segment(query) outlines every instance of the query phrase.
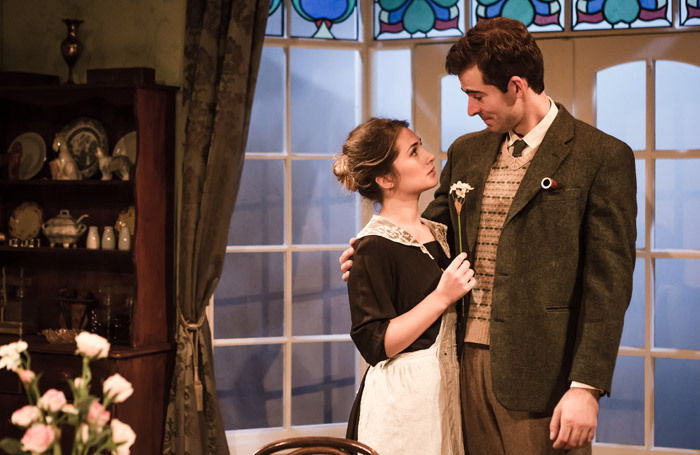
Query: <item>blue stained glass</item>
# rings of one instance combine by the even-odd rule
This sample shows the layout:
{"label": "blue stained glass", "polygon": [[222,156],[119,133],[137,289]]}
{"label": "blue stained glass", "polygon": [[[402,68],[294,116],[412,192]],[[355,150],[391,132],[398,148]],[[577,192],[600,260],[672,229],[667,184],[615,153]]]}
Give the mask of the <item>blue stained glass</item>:
{"label": "blue stained glass", "polygon": [[292,15],[292,36],[298,37],[324,39],[344,39],[357,40],[357,0],[292,0],[292,4],[295,14]]}
{"label": "blue stained glass", "polygon": [[604,0],[592,0],[588,2],[586,2],[587,7],[586,5],[587,12],[591,14],[593,13],[597,13],[601,11],[602,11]]}

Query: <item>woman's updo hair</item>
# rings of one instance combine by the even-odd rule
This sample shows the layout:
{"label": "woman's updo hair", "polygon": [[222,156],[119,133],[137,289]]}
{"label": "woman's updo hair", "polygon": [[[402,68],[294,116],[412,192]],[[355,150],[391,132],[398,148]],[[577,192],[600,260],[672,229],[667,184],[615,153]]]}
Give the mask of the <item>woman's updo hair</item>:
{"label": "woman's updo hair", "polygon": [[402,129],[408,127],[407,121],[382,118],[370,118],[369,120],[352,130],[342,148],[342,154],[337,157],[334,164],[333,171],[339,182],[349,190],[358,192],[364,197],[375,202],[382,202],[382,189],[376,182],[376,178],[388,175],[394,175],[392,165],[397,155],[396,140]]}

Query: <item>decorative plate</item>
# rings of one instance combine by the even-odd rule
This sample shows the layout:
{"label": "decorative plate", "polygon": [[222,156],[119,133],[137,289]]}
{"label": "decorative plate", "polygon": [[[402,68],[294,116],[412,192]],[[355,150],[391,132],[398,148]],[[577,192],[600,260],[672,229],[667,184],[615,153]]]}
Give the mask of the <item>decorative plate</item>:
{"label": "decorative plate", "polygon": [[8,152],[12,151],[14,147],[21,147],[21,155],[19,167],[19,179],[25,180],[30,179],[36,175],[42,168],[46,159],[46,145],[42,137],[38,134],[34,132],[26,132],[14,139],[9,148]]}
{"label": "decorative plate", "polygon": [[24,202],[13,211],[8,223],[10,237],[22,240],[29,240],[38,237],[43,221],[43,210],[36,202]]}
{"label": "decorative plate", "polygon": [[89,178],[96,174],[99,169],[97,154],[97,148],[100,147],[105,157],[109,156],[108,141],[106,132],[102,124],[97,120],[87,117],[81,117],[72,121],[62,129],[60,133],[64,135],[66,141],[69,149],[84,178]]}
{"label": "decorative plate", "polygon": [[121,156],[119,155],[127,156],[132,164],[132,165],[136,165],[137,145],[137,135],[136,131],[132,131],[121,137],[115,146],[112,155],[115,156]]}

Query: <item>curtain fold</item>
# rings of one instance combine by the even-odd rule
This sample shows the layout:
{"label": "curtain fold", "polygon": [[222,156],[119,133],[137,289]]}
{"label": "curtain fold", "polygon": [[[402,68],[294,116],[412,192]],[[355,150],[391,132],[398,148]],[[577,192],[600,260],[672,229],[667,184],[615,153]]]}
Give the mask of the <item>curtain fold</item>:
{"label": "curtain fold", "polygon": [[164,430],[163,454],[192,455],[229,454],[216,392],[211,335],[205,311],[222,271],[230,221],[240,183],[256,80],[262,51],[269,4],[269,0],[188,0],[185,36],[185,58],[183,98],[183,113],[185,117],[185,139],[182,163],[182,198],[180,211],[178,279],[175,340],[177,349]]}

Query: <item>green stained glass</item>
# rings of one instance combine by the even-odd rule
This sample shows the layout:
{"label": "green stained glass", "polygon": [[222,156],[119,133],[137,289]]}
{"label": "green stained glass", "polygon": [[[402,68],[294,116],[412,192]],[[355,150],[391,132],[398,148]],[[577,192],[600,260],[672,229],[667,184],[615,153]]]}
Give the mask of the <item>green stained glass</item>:
{"label": "green stained glass", "polygon": [[292,0],[291,27],[291,36],[305,38],[326,39],[358,40],[357,0]]}
{"label": "green stained glass", "polygon": [[630,28],[664,27],[672,25],[671,17],[672,9],[669,0],[577,0],[572,15],[573,30],[588,30]]}
{"label": "green stained glass", "polygon": [[564,18],[562,12],[563,10],[564,0],[472,0],[472,17],[474,22],[488,19],[496,17],[506,17],[518,20],[525,24],[531,32],[554,31],[560,31],[564,30]]}
{"label": "green stained glass", "polygon": [[461,36],[463,32],[464,14],[464,0],[374,0],[374,38],[378,40],[453,36]]}

